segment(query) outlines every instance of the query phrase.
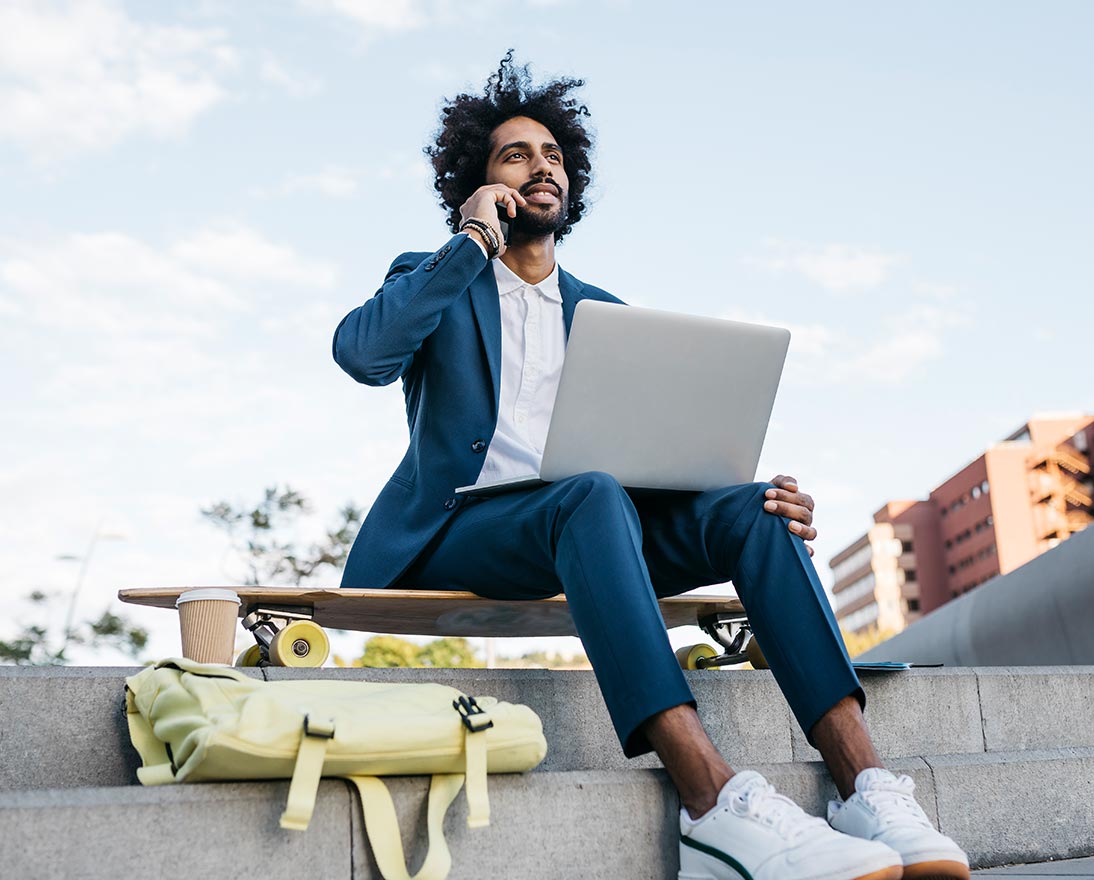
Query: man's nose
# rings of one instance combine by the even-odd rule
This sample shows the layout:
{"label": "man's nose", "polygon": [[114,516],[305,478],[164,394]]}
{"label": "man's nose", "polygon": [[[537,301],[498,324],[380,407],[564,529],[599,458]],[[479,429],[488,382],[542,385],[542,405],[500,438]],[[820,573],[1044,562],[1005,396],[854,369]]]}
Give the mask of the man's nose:
{"label": "man's nose", "polygon": [[535,158],[531,172],[533,176],[548,177],[552,177],[552,168],[545,155],[540,154]]}

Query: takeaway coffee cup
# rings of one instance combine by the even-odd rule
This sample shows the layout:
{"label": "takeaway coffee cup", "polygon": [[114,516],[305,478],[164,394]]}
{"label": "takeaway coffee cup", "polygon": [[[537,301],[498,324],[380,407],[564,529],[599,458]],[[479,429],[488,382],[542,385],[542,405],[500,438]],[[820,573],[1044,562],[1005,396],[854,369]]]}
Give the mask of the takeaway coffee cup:
{"label": "takeaway coffee cup", "polygon": [[236,624],[240,599],[233,590],[208,588],[189,590],[181,594],[175,603],[179,613],[183,656],[197,662],[231,665],[233,658]]}

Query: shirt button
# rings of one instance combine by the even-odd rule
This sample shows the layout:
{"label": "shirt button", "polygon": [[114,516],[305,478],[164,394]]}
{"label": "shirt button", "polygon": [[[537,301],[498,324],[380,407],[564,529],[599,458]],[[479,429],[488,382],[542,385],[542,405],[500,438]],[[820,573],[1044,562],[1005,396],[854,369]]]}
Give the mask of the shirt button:
{"label": "shirt button", "polygon": [[525,421],[525,416],[521,415],[517,417],[517,422],[520,423],[524,423]]}
{"label": "shirt button", "polygon": [[486,447],[485,441],[480,440],[475,440],[471,445],[471,450],[475,453],[480,453],[484,451]]}
{"label": "shirt button", "polygon": [[443,504],[444,509],[448,511],[452,510],[456,507],[458,503],[458,499],[454,497],[450,497],[445,500]]}

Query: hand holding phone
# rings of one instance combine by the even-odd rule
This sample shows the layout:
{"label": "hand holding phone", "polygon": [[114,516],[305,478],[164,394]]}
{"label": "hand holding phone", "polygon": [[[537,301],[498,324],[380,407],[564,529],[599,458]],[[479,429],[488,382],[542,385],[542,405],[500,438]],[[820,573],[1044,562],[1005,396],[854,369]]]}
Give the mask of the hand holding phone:
{"label": "hand holding phone", "polygon": [[505,245],[509,247],[510,241],[510,232],[512,221],[508,213],[508,206],[499,202],[496,207],[500,229]]}

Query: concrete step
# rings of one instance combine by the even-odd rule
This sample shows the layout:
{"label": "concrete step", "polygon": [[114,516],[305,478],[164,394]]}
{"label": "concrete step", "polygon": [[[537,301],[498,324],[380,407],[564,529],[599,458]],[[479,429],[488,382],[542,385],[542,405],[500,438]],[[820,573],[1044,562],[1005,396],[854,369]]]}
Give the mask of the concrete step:
{"label": "concrete step", "polygon": [[[880,753],[888,759],[928,755],[989,753],[1094,746],[1094,667],[927,669],[891,674],[863,674],[868,718]],[[124,715],[124,679],[138,670],[97,667],[34,669],[0,667],[0,791],[133,784],[138,758],[129,744]],[[633,770],[660,766],[652,754],[629,762],[622,756],[592,672],[574,671],[453,669],[449,670],[360,669],[289,670],[268,670],[269,679],[337,678],[392,682],[438,681],[474,695],[490,695],[531,706],[543,720],[550,752],[538,771]],[[738,767],[816,760],[769,672],[709,670],[687,673],[707,729],[723,753]]]}
{"label": "concrete step", "polygon": [[[354,799],[345,782],[323,781],[312,827],[305,833],[282,831],[277,825],[288,783],[204,784],[161,788],[107,787],[0,793],[0,861],[9,877],[112,879],[121,876],[153,876],[164,879],[247,874],[267,878],[377,878]],[[454,861],[451,880],[512,877],[524,880],[627,880],[675,878],[677,866],[677,799],[662,770],[568,771],[493,776],[490,780],[492,824],[487,828],[468,830],[463,796],[455,802],[445,826]],[[1094,800],[1085,794],[1094,789],[1094,749],[933,756],[891,762],[893,769],[916,778],[919,798],[932,819],[964,846],[976,867],[1093,855]],[[833,792],[821,764],[799,762],[758,766],[774,784],[818,816]],[[427,779],[404,777],[389,780],[413,872],[424,856],[424,803]]]}

